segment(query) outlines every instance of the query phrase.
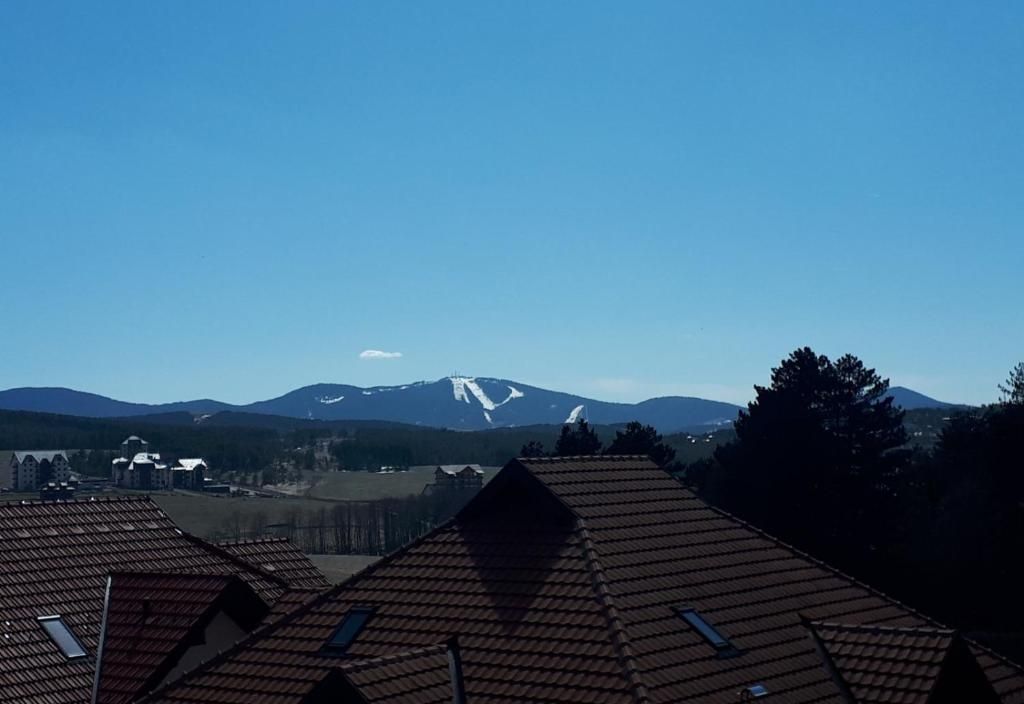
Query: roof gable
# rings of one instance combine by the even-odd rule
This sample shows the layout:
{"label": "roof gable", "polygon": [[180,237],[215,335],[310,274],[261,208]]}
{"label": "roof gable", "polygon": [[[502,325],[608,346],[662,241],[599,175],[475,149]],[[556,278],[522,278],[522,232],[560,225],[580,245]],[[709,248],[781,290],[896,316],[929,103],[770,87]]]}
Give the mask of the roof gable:
{"label": "roof gable", "polygon": [[449,649],[444,645],[435,645],[393,655],[347,663],[329,672],[302,700],[302,704],[449,704],[453,702],[452,674],[449,665]]}
{"label": "roof gable", "polygon": [[127,704],[162,681],[190,647],[203,644],[204,628],[222,611],[245,631],[255,628],[270,609],[244,582],[234,575],[199,575],[152,573],[119,573],[109,575],[97,662],[95,704]]}
{"label": "roof gable", "polygon": [[33,450],[29,451],[15,451],[12,456],[19,463],[24,463],[27,458],[33,458],[38,464],[44,461],[53,462],[57,456],[67,461],[67,453],[63,450]]}
{"label": "roof gable", "polygon": [[[503,512],[467,513],[374,565],[264,630],[222,658],[154,694],[151,700],[185,702],[233,701],[235,696],[275,703],[298,703],[339,663],[339,659],[320,655],[322,647],[352,608],[372,606],[373,616],[346,650],[347,661],[374,658],[429,646],[458,634],[468,701],[508,700],[633,702],[630,684],[611,639],[608,609],[595,596],[594,576],[586,558],[583,540],[570,514],[527,476],[512,473],[503,479],[510,505]],[[530,512],[534,500],[548,501],[551,512]]]}
{"label": "roof gable", "polygon": [[908,704],[939,704],[943,702],[999,702],[998,698],[969,650],[955,631],[930,627],[904,628],[880,626],[859,626],[816,621],[807,624],[827,663],[851,698],[860,703],[899,701]]}
{"label": "roof gable", "polygon": [[[641,667],[641,677],[650,683],[653,701],[705,700],[755,684],[764,684],[771,694],[784,695],[789,702],[843,696],[821,665],[801,623],[802,617],[859,624],[886,624],[894,626],[937,626],[930,619],[698,499],[646,457],[581,457],[577,458],[525,459],[518,461],[587,525]],[[697,632],[679,628],[674,606],[693,606],[745,654],[738,658],[718,658]],[[1024,697],[1024,676],[1020,669],[974,646],[990,679],[1006,695]]]}
{"label": "roof gable", "polygon": [[[316,653],[351,607],[372,606],[376,613],[347,651],[353,658],[369,658],[427,645],[457,634],[463,644],[467,698],[476,701],[716,702],[735,699],[745,688],[760,685],[781,702],[844,701],[844,692],[825,667],[802,619],[909,627],[936,627],[927,618],[701,501],[644,457],[598,457],[515,460],[506,466],[455,519],[317,599],[155,698],[159,701],[192,702],[230,701],[232,691],[273,704],[293,702],[298,681],[311,688],[328,666]],[[1024,696],[1024,677],[1017,667],[972,645],[991,682],[1006,702]],[[742,655],[726,658],[678,613],[686,605],[731,642]],[[270,666],[284,659],[290,664],[271,673]]]}
{"label": "roof gable", "polygon": [[[195,537],[182,533],[149,497],[123,497],[114,499],[0,504],[0,656],[5,664],[0,670],[0,697],[22,702],[87,701],[91,690],[108,573],[129,570],[238,576],[268,603],[277,602],[288,591],[287,582]],[[35,621],[41,615],[59,615],[87,651],[88,657],[68,662]]]}

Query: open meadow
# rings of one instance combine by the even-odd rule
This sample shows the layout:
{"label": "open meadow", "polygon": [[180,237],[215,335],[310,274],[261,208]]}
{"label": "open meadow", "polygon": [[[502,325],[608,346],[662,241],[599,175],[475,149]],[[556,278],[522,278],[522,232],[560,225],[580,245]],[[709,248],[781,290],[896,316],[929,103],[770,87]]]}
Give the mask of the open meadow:
{"label": "open meadow", "polygon": [[[407,471],[388,473],[360,472],[306,472],[306,478],[312,485],[305,494],[311,498],[337,500],[371,500],[385,498],[397,498],[421,494],[426,485],[433,483],[435,466],[420,466],[411,468]],[[485,484],[501,469],[497,467],[483,467]]]}
{"label": "open meadow", "polygon": [[235,539],[249,536],[255,528],[271,526],[287,522],[290,517],[323,510],[328,511],[334,506],[332,502],[297,497],[293,498],[270,498],[239,496],[219,496],[177,492],[173,493],[150,493],[151,497],[176,524],[183,530],[204,538],[213,539]]}

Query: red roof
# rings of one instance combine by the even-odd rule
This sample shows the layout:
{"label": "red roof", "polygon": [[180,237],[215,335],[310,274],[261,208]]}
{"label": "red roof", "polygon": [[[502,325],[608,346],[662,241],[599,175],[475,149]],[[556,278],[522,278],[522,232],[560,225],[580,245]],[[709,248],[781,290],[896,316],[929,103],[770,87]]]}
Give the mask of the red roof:
{"label": "red roof", "polygon": [[303,704],[336,704],[340,702],[367,704],[451,704],[453,700],[452,673],[449,668],[449,650],[444,644],[381,657],[342,663],[317,684],[303,700]]}
{"label": "red roof", "polygon": [[[346,653],[349,659],[371,658],[428,646],[457,634],[462,647],[467,698],[473,702],[733,702],[745,688],[761,684],[777,702],[845,701],[841,688],[802,619],[909,627],[938,627],[931,620],[704,503],[643,457],[595,457],[514,460],[452,521],[316,599],[153,697],[159,702],[297,704],[338,662],[319,653],[352,607],[369,607],[373,615]],[[1019,668],[975,646],[978,661],[1004,702],[1024,702],[1024,675]],[[732,644],[722,652],[677,612],[682,605],[691,608]]]}
{"label": "red roof", "polygon": [[286,538],[263,538],[259,539],[217,543],[219,547],[253,565],[257,565],[263,569],[287,581],[291,586],[315,589],[324,589],[331,586],[325,577],[313,564],[305,554]]}
{"label": "red roof", "polygon": [[[78,704],[90,700],[107,574],[128,570],[240,576],[266,603],[274,603],[289,590],[288,582],[224,550],[181,532],[154,502],[145,497],[125,497],[113,499],[0,504],[0,676],[0,701],[34,704]],[[88,652],[86,658],[68,660],[35,620],[42,615],[59,615]]]}
{"label": "red roof", "polygon": [[[930,627],[904,628],[881,626],[854,626],[838,623],[814,622],[808,624],[821,647],[827,663],[856,702],[868,704],[876,702],[898,702],[902,704],[925,704],[943,701],[982,703],[999,701],[956,631]],[[961,687],[973,685],[972,690],[959,692],[958,696],[943,698],[943,681],[955,677]],[[965,665],[974,672],[965,672]]]}
{"label": "red roof", "polygon": [[126,704],[141,694],[151,690],[165,678],[190,646],[203,638],[203,631],[218,613],[227,613],[244,633],[256,627],[268,612],[268,606],[238,577],[231,575],[191,575],[128,572],[110,575],[98,658],[97,704]]}

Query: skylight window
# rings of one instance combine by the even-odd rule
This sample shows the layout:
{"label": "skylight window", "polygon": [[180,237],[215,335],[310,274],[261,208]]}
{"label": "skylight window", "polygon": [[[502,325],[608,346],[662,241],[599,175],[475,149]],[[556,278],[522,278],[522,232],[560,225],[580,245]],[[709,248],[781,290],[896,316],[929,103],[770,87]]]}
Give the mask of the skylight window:
{"label": "skylight window", "polygon": [[745,688],[744,692],[745,692],[744,696],[748,699],[760,698],[767,696],[769,692],[763,684],[754,684]]}
{"label": "skylight window", "polygon": [[679,607],[676,612],[684,620],[723,656],[734,655],[739,653],[730,641],[702,617],[695,609],[688,607]]}
{"label": "skylight window", "polygon": [[38,621],[49,636],[68,659],[82,658],[86,656],[86,651],[59,615],[37,617]]}
{"label": "skylight window", "polygon": [[349,611],[323,648],[324,652],[335,654],[343,654],[356,639],[363,628],[373,614],[373,609],[366,607],[355,607]]}

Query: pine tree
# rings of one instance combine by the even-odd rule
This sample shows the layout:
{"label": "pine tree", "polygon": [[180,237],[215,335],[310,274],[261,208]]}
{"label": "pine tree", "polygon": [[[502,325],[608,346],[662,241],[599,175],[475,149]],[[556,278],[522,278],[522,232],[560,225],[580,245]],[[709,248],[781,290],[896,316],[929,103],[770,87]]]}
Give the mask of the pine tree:
{"label": "pine tree", "polygon": [[522,446],[519,453],[518,457],[531,458],[542,457],[546,455],[542,441],[531,440]]}
{"label": "pine tree", "polygon": [[568,424],[563,425],[559,437],[556,442],[554,456],[560,456],[596,455],[601,453],[602,444],[595,431],[582,417],[575,426]]}
{"label": "pine tree", "polygon": [[1024,405],[1024,361],[1015,366],[1004,384],[1000,384],[999,388],[1003,395],[1002,402],[1009,405]]}
{"label": "pine tree", "polygon": [[735,426],[737,440],[716,450],[715,457],[721,469],[710,478],[713,489],[711,499],[768,531],[799,544],[810,552],[841,554],[857,560],[868,558],[872,544],[884,542],[892,513],[896,484],[910,452],[898,449],[908,441],[901,408],[894,406],[887,381],[850,354],[833,361],[806,348],[798,349],[772,371],[770,387],[755,387],[757,398],[741,411]]}
{"label": "pine tree", "polygon": [[611,455],[647,455],[662,468],[669,466],[675,458],[676,453],[674,449],[664,443],[662,437],[653,426],[642,424],[636,421],[629,422],[623,431],[616,431],[616,436],[604,453]]}

